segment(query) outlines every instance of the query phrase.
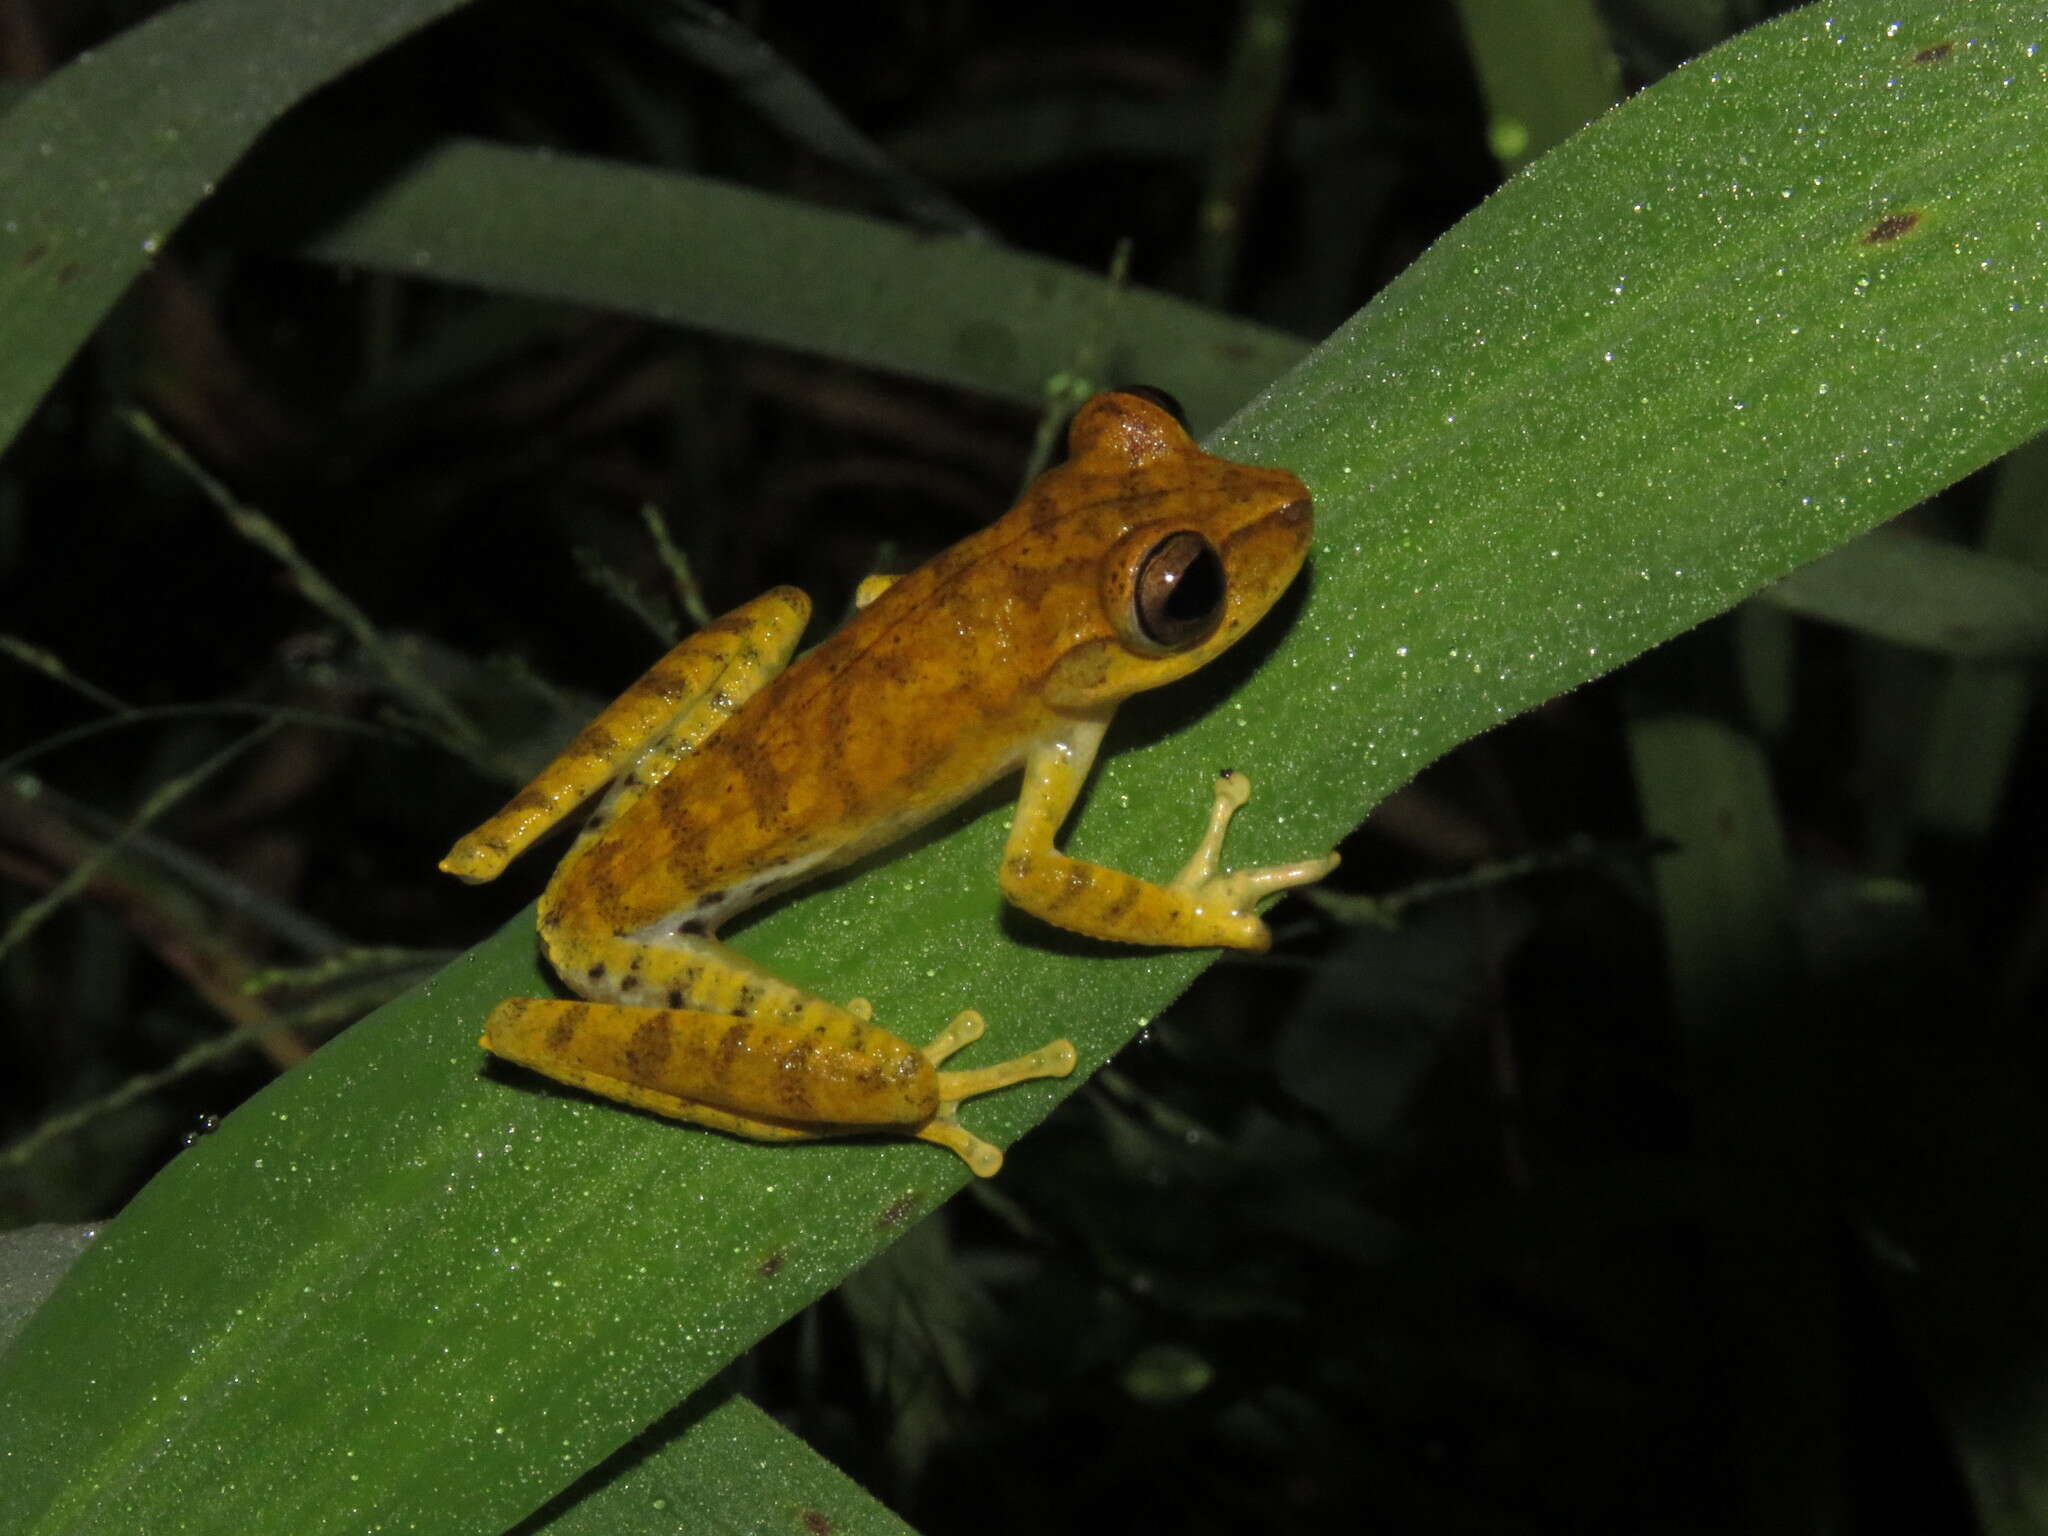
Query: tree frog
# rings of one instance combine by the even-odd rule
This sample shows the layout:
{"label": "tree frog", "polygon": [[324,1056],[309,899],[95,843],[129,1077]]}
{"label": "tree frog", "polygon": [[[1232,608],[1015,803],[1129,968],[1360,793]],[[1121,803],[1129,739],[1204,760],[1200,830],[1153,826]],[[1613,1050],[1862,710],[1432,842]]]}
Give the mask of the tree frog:
{"label": "tree frog", "polygon": [[775,894],[897,841],[1003,775],[1022,769],[1022,785],[997,878],[1008,901],[1055,925],[1112,942],[1265,950],[1271,939],[1254,906],[1262,896],[1323,878],[1337,856],[1232,872],[1218,869],[1225,828],[1250,791],[1242,774],[1219,778],[1207,829],[1180,873],[1163,884],[1068,857],[1055,846],[1119,702],[1199,669],[1245,634],[1295,578],[1309,549],[1311,498],[1293,473],[1231,462],[1199,450],[1173,413],[1143,392],[1097,394],[1074,417],[1068,460],[1039,476],[1005,516],[901,578],[869,578],[846,625],[791,663],[810,605],[798,590],[778,587],[685,640],[612,703],[495,816],[458,842],[439,867],[469,882],[488,881],[559,819],[606,791],[538,902],[539,940],[562,983],[582,1000],[508,999],[489,1014],[481,1046],[499,1056],[628,1105],[747,1138],[784,1141],[885,1130],[946,1146],[983,1177],[1001,1167],[1001,1152],[960,1125],[959,1102],[1021,1080],[1070,1074],[1076,1053],[1064,1038],[1011,1061],[964,1072],[939,1067],[985,1028],[978,1011],[962,1011],[921,1051],[876,1024],[865,999],[836,1005],[779,978],[718,940],[725,922]]}

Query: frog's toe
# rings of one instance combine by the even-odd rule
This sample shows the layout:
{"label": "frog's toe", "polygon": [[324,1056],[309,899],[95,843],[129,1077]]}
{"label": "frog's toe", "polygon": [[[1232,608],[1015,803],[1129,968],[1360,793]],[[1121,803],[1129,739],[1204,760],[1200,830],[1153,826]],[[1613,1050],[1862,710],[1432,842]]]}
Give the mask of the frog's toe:
{"label": "frog's toe", "polygon": [[915,1133],[917,1137],[944,1147],[961,1157],[976,1176],[983,1178],[993,1177],[1003,1166],[1004,1157],[1001,1149],[974,1135],[949,1116],[941,1116],[930,1121]]}
{"label": "frog's toe", "polygon": [[957,1014],[923,1050],[922,1054],[936,1067],[967,1045],[981,1038],[986,1029],[985,1018],[977,1010],[967,1009]]}

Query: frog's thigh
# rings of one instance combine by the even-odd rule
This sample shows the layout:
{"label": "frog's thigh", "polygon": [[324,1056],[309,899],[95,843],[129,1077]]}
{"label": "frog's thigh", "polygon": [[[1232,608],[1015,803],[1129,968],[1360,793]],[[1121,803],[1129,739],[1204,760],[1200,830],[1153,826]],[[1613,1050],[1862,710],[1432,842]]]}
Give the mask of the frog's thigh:
{"label": "frog's thigh", "polygon": [[763,1120],[727,1111],[573,1060],[570,1053],[594,1016],[610,1013],[650,1014],[657,1011],[556,1000],[509,999],[492,1011],[479,1044],[493,1054],[574,1087],[669,1118],[760,1141],[812,1140],[829,1133]]}
{"label": "frog's thigh", "polygon": [[691,731],[699,741],[785,667],[809,616],[809,600],[796,588],[777,587],[680,642],[591,721],[555,759],[493,817],[456,843],[440,868],[474,884],[495,878],[512,859],[609,783],[636,768],[639,781],[628,795],[615,794],[605,808],[612,816],[663,775],[680,753],[674,749],[643,763],[649,748],[659,746],[693,710],[704,717]]}
{"label": "frog's thigh", "polygon": [[751,1140],[773,1142],[821,1139],[833,1133],[758,1120],[614,1079],[563,1063],[554,1063],[535,1068],[555,1080],[672,1120],[682,1121]]}

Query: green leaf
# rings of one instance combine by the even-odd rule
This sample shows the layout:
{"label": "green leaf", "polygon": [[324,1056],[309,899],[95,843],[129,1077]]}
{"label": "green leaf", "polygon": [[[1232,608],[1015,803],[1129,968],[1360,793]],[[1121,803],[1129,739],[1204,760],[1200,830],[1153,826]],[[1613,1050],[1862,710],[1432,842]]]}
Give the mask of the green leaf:
{"label": "green leaf", "polygon": [[1093,340],[1111,383],[1167,378],[1197,424],[1216,422],[1306,350],[1300,339],[1155,292],[1113,290],[1098,274],[979,240],[927,232],[690,175],[457,139],[439,146],[307,247],[306,254],[341,263],[589,304],[887,369],[1033,403]]}
{"label": "green leaf", "polygon": [[1489,114],[1488,139],[1495,156],[1507,170],[1517,169],[1549,149],[1611,106],[1620,94],[1620,70],[1596,7],[1587,0],[1459,0],[1458,10]]}
{"label": "green leaf", "polygon": [[[1680,1016],[1701,1055],[1729,1054],[1729,1034],[1750,1027],[1765,999],[1785,997],[1796,971],[1792,866],[1784,845],[1766,760],[1756,745],[1721,723],[1696,717],[1639,721],[1629,735],[1645,833],[1674,846],[1654,864],[1667,958]],[[1756,1040],[1738,1035],[1736,1045],[1755,1046]]]}
{"label": "green leaf", "polygon": [[[1990,829],[2022,748],[2032,689],[2027,671],[2017,664],[1953,667],[1938,694],[1918,770],[1914,810],[1921,826],[1952,839],[1981,842]],[[2003,462],[1984,537],[1984,555],[2005,567],[2048,577],[2048,521],[2040,513],[2048,492],[2048,439],[2037,438]]]}
{"label": "green leaf", "polygon": [[712,1531],[740,1536],[781,1536],[828,1530],[835,1536],[912,1536],[911,1529],[809,1447],[744,1398],[714,1387],[705,1389],[628,1448],[523,1532],[548,1536],[671,1536],[677,1532]]}
{"label": "green leaf", "polygon": [[273,121],[314,90],[422,26],[460,7],[464,0],[333,0],[279,6],[272,0],[186,0],[73,61],[13,106],[0,128],[0,449],[12,441],[51,384],[175,229]]}
{"label": "green leaf", "polygon": [[1765,598],[1778,607],[1903,645],[1967,661],[1986,662],[2028,660],[2048,650],[2048,577],[2023,565],[1934,540],[1879,531],[1793,573],[1767,590]]}
{"label": "green leaf", "polygon": [[[1301,471],[1319,499],[1319,549],[1303,597],[1203,676],[1128,708],[1069,846],[1145,874],[1169,873],[1195,831],[1215,767],[1247,769],[1257,789],[1232,843],[1238,861],[1319,851],[1426,762],[1492,724],[1636,655],[2021,442],[2048,419],[2042,336],[2048,173],[2036,141],[2048,98],[2032,5],[1847,4],[1796,13],[1749,34],[1645,92],[1512,182],[1232,426],[1221,447]],[[761,1147],[656,1122],[481,1065],[474,1032],[493,1001],[541,986],[524,917],[258,1097],[151,1185],[0,1360],[0,1525],[12,1531],[501,1529],[593,1466],[961,1184],[961,1167],[926,1145]],[[964,1066],[1069,1033],[1091,1067],[1124,1042],[1212,957],[1085,950],[999,912],[992,876],[1003,816],[994,808],[895,859],[779,908],[738,937],[747,952],[836,998],[870,996],[882,1021],[917,1040],[969,1003],[991,1014],[991,1037]],[[1075,1085],[1031,1083],[970,1106],[974,1128],[1006,1142]],[[938,338],[919,370],[952,367]]]}

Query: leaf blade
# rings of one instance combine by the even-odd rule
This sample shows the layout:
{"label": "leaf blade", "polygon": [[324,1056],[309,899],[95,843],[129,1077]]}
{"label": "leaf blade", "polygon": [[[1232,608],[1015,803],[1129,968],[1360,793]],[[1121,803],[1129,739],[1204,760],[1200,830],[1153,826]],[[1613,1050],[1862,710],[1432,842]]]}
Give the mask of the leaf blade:
{"label": "leaf blade", "polygon": [[321,0],[321,4],[283,7],[257,0],[185,0],[61,69],[12,106],[0,129],[0,351],[0,450],[13,440],[56,378],[175,229],[276,117],[315,89],[468,0]]}

